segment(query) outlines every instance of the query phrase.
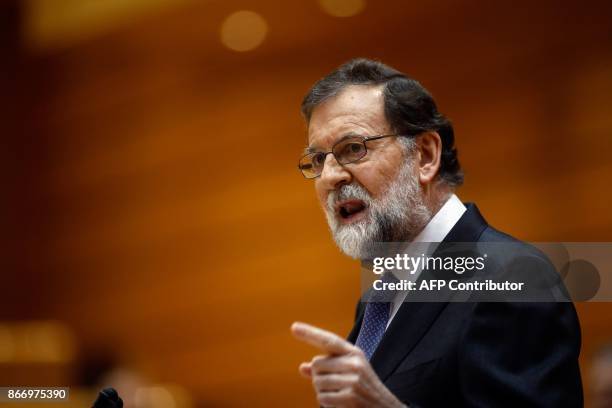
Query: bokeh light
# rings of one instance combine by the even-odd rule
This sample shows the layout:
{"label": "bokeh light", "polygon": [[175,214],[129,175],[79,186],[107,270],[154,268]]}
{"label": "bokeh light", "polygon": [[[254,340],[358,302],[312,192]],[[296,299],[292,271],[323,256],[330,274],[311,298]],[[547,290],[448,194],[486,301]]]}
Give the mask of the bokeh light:
{"label": "bokeh light", "polygon": [[232,50],[241,52],[253,50],[263,43],[268,31],[268,24],[262,16],[252,11],[242,10],[229,15],[224,21],[221,28],[221,40],[223,44]]}
{"label": "bokeh light", "polygon": [[320,5],[326,13],[336,17],[350,17],[358,14],[364,9],[366,4],[365,0],[319,0]]}

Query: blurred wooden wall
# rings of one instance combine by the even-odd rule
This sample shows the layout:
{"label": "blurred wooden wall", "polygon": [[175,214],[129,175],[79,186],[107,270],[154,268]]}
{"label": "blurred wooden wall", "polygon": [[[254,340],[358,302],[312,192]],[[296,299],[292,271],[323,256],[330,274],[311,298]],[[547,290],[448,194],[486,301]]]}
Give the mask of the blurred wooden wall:
{"label": "blurred wooden wall", "polygon": [[[294,319],[306,320],[343,334],[349,331],[358,293],[357,266],[336,251],[315,200],[312,185],[301,178],[294,165],[306,139],[298,108],[302,97],[314,81],[344,61],[357,55],[378,58],[416,77],[434,94],[441,110],[453,119],[467,184],[458,192],[462,199],[477,202],[491,224],[522,239],[537,241],[610,241],[612,192],[607,186],[612,175],[612,43],[609,5],[605,2],[516,2],[511,5],[488,2],[449,1],[409,5],[403,1],[369,2],[363,14],[344,20],[324,15],[313,0],[283,4],[267,0],[258,2],[195,2],[147,16],[70,47],[39,51],[13,50],[2,100],[7,116],[3,136],[9,178],[5,243],[7,268],[1,306],[7,319],[57,318],[72,326],[84,350],[112,349],[159,380],[180,384],[192,391],[201,406],[279,405],[279,401],[292,401],[291,406],[313,406],[310,384],[297,375],[297,364],[315,351],[294,343],[287,328]],[[255,10],[267,19],[270,29],[266,42],[256,51],[240,54],[225,49],[218,41],[218,25],[227,14],[242,8]],[[583,326],[585,367],[594,347],[611,337],[608,304],[578,305]]]}

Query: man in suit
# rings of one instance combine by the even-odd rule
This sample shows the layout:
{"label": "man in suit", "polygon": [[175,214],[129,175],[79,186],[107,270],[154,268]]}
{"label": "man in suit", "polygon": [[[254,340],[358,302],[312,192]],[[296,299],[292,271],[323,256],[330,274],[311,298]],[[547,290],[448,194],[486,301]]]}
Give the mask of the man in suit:
{"label": "man in suit", "polygon": [[[553,302],[554,296],[545,302],[451,302],[441,296],[437,301],[415,302],[410,292],[398,292],[388,301],[359,302],[354,327],[347,340],[325,330],[300,322],[291,326],[294,336],[321,349],[324,353],[300,365],[300,373],[311,380],[319,402],[323,406],[346,407],[462,406],[471,407],[573,407],[582,405],[582,389],[579,370],[580,328],[572,302]],[[317,82],[303,100],[302,111],[308,125],[308,146],[298,165],[304,176],[314,180],[316,192],[337,245],[348,256],[362,260],[371,258],[373,244],[381,242],[431,243],[500,243],[503,247],[492,251],[493,261],[479,273],[484,277],[498,279],[513,270],[537,270],[546,275],[552,267],[547,258],[535,249],[489,226],[475,205],[461,203],[454,191],[464,180],[457,156],[452,125],[438,110],[433,98],[418,82],[379,62],[359,58],[348,62]],[[538,294],[553,292],[548,285],[537,290]],[[421,281],[432,272],[424,270],[419,277]],[[513,246],[510,252],[503,245]]]}

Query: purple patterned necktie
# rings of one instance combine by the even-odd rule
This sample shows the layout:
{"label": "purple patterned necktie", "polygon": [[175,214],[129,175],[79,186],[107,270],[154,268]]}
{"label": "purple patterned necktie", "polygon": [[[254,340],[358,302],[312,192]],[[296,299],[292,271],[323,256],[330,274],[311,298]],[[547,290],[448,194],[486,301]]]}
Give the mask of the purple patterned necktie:
{"label": "purple patterned necktie", "polygon": [[[395,295],[392,291],[375,291],[370,294],[369,300],[366,305],[365,311],[360,331],[355,344],[362,349],[369,361],[385,333],[386,327],[390,317],[391,301]],[[382,277],[382,281],[386,283],[399,282],[399,280],[391,273],[386,272]]]}
{"label": "purple patterned necktie", "polygon": [[375,302],[371,301],[367,303],[360,331],[355,344],[363,350],[368,360],[369,360],[377,347],[384,334],[390,313],[390,302]]}

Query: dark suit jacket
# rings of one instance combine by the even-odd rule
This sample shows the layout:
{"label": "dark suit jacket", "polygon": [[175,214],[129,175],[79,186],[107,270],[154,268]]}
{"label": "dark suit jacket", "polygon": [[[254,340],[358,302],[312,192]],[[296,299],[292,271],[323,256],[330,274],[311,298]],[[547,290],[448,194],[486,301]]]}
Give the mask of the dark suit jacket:
{"label": "dark suit jacket", "polygon": [[[572,302],[426,302],[405,302],[400,307],[370,361],[373,368],[385,385],[403,402],[420,407],[578,407],[584,405],[578,361],[580,346],[580,327]],[[468,209],[446,237],[444,242],[509,242],[520,244],[517,240],[490,227],[473,204],[467,204]],[[348,338],[352,343],[356,341],[364,314],[365,304],[360,302],[357,309],[355,325]],[[541,262],[549,262],[542,254],[527,244],[522,244],[523,256]],[[484,273],[499,273],[485,268]]]}

